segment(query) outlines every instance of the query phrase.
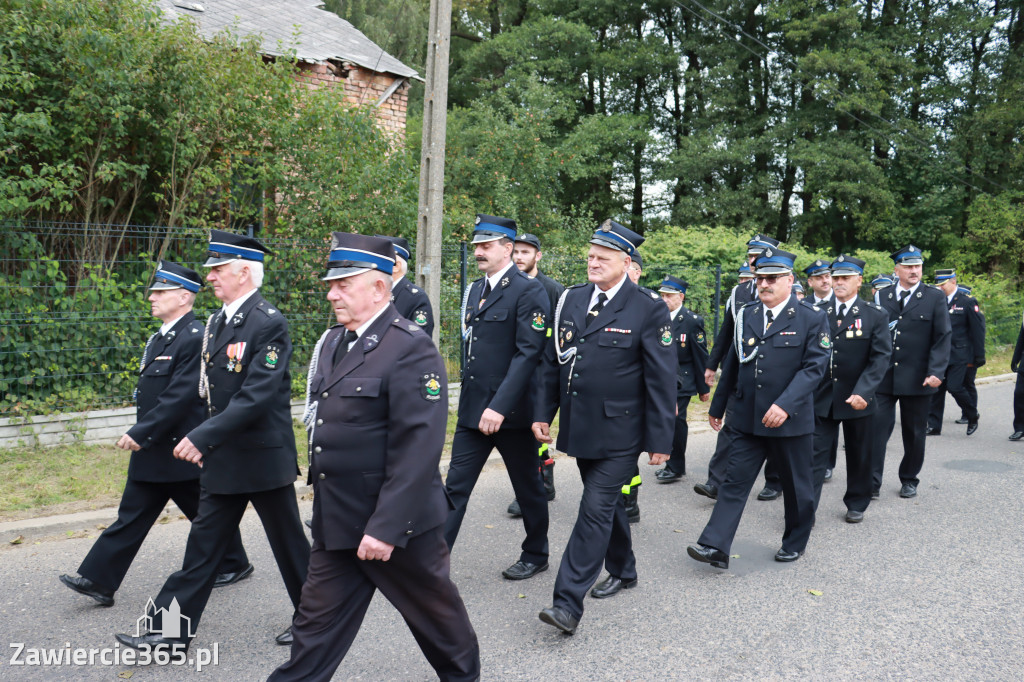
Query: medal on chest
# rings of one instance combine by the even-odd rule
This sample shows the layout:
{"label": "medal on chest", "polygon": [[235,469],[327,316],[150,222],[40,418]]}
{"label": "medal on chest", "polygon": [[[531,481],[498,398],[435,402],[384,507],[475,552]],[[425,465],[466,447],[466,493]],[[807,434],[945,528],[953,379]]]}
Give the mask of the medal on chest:
{"label": "medal on chest", "polygon": [[229,371],[242,372],[242,360],[247,343],[245,341],[227,345],[226,353],[228,357],[228,362],[225,368]]}

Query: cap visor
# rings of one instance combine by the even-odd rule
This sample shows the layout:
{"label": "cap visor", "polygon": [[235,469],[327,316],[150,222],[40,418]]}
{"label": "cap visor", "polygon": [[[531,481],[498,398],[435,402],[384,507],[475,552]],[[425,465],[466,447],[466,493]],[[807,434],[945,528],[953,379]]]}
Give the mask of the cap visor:
{"label": "cap visor", "polygon": [[180,289],[185,288],[181,285],[161,282],[158,282],[147,288],[152,291],[158,291]]}
{"label": "cap visor", "polygon": [[596,236],[591,239],[589,243],[620,251],[628,254],[622,244],[612,240],[606,240]]}
{"label": "cap visor", "polygon": [[474,244],[495,241],[505,237],[505,235],[481,232],[479,232],[474,234],[473,238],[470,242]]}
{"label": "cap visor", "polygon": [[767,265],[767,266],[756,269],[756,275],[775,275],[792,274],[792,270],[783,266],[777,265]]}
{"label": "cap visor", "polygon": [[349,266],[344,267],[328,268],[322,278],[322,281],[328,281],[345,278],[361,274],[372,270],[372,268]]}
{"label": "cap visor", "polygon": [[217,257],[211,256],[203,263],[203,267],[213,267],[233,262],[242,258],[238,257]]}

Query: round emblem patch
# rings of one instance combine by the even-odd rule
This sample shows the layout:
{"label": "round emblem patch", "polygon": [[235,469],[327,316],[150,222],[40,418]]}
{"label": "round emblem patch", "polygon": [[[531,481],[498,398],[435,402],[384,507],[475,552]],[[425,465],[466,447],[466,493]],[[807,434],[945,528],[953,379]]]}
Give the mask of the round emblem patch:
{"label": "round emblem patch", "polygon": [[830,338],[828,334],[822,331],[819,338],[819,343],[822,348],[829,349],[833,346]]}
{"label": "round emblem patch", "polygon": [[434,373],[423,374],[421,386],[421,396],[426,400],[430,402],[438,402],[441,397],[441,385],[438,374]]}
{"label": "round emblem patch", "polygon": [[664,346],[671,346],[673,339],[673,337],[670,326],[663,326],[660,331],[660,343]]}
{"label": "round emblem patch", "polygon": [[420,326],[425,326],[428,320],[426,312],[422,310],[419,310],[414,313],[413,321]]}
{"label": "round emblem patch", "polygon": [[534,313],[533,318],[531,324],[531,328],[537,331],[543,331],[545,328],[545,317],[543,313],[539,311]]}

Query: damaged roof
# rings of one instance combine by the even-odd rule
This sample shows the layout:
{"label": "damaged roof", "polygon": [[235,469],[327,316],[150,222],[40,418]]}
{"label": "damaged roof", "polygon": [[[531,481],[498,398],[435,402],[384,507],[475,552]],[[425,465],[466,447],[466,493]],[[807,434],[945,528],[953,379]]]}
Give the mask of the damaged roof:
{"label": "damaged roof", "polygon": [[323,10],[323,0],[156,0],[156,6],[169,18],[183,17],[195,21],[202,36],[210,38],[227,28],[242,36],[258,36],[262,42],[261,52],[268,55],[284,56],[293,48],[299,61],[321,63],[331,61],[349,62],[369,70],[422,80],[417,72],[386,52],[348,22],[334,13]]}

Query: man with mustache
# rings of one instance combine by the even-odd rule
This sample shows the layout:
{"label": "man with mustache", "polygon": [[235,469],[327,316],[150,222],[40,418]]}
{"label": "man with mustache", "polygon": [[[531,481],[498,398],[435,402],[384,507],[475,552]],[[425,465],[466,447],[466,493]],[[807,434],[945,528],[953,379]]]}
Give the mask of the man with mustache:
{"label": "man with mustache", "polygon": [[805,550],[814,520],[814,493],[811,464],[814,424],[813,393],[824,373],[832,346],[826,314],[808,303],[797,301],[791,292],[794,254],[767,247],[755,263],[759,301],[745,305],[736,316],[737,332],[728,350],[719,387],[709,409],[709,423],[716,432],[721,429],[727,400],[730,408],[728,419],[735,434],[729,456],[729,465],[710,519],[697,544],[688,546],[688,554],[695,560],[728,569],[731,545],[750,491],[765,460],[771,461],[781,477],[785,513],[785,531],[775,561],[790,562],[797,560]]}

